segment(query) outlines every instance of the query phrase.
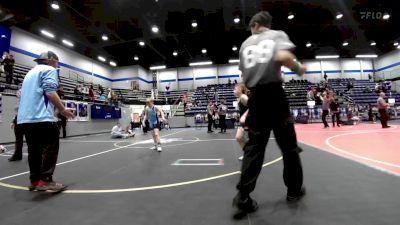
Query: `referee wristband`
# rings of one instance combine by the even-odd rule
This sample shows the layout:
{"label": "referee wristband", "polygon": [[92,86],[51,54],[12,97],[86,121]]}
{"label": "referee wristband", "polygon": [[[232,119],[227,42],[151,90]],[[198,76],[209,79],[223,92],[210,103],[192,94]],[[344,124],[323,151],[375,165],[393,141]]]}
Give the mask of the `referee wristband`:
{"label": "referee wristband", "polygon": [[298,62],[295,62],[295,66],[292,70],[298,74],[300,70],[301,66],[302,65]]}

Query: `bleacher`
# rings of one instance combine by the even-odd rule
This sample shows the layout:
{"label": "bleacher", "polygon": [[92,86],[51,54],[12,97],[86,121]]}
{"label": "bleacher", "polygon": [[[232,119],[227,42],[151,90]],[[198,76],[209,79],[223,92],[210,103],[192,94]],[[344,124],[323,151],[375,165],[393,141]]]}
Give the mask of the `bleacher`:
{"label": "bleacher", "polygon": [[294,107],[308,106],[307,105],[307,90],[309,86],[314,85],[306,80],[292,80],[283,84],[286,93],[289,104],[289,107],[293,108]]}
{"label": "bleacher", "polygon": [[[376,105],[377,99],[380,95],[375,90],[375,82],[368,80],[343,79],[329,79],[329,82],[334,90],[339,94],[344,96],[348,98],[353,104],[362,105],[366,105],[370,104],[374,106]],[[393,90],[389,90],[385,93],[387,98],[394,98],[397,104],[400,100],[400,94]],[[349,81],[353,83],[353,88],[348,92],[347,84]],[[366,91],[368,86],[371,92]]]}
{"label": "bleacher", "polygon": [[196,102],[197,106],[192,107],[188,106],[185,115],[188,116],[193,116],[199,114],[203,115],[207,114],[207,107],[209,99],[218,102],[225,97],[226,101],[226,104],[228,108],[227,113],[229,114],[234,113],[238,110],[233,106],[233,102],[237,100],[234,94],[234,86],[225,85],[219,84],[221,85],[210,85],[198,87],[192,96],[192,102]]}
{"label": "bleacher", "polygon": [[[32,68],[27,66],[15,63],[14,68],[13,80],[12,84],[6,84],[6,77],[5,73],[0,73],[0,92],[7,95],[15,95],[17,90],[21,88],[23,80],[25,76]],[[84,82],[61,76],[60,77],[60,83],[64,88],[64,99],[73,100],[80,99],[83,101],[90,101],[89,96],[86,94],[78,96],[74,94],[74,89],[78,83],[84,86],[89,88],[92,83]],[[98,85],[93,85],[96,99],[95,102],[98,103],[103,103],[106,101],[100,101],[98,93]],[[104,94],[102,94],[107,96],[108,92],[108,88],[104,86]]]}
{"label": "bleacher", "polygon": [[[95,96],[95,103],[105,103],[105,100],[100,100],[98,85],[92,83],[86,82],[82,79],[77,79],[78,75],[74,78],[60,76],[60,83],[63,87],[64,93],[64,99],[69,100],[73,100],[90,101],[88,94],[76,95],[74,94],[74,90],[77,85],[82,85],[88,88],[93,84],[93,89]],[[14,79],[12,84],[6,84],[6,77],[5,73],[0,73],[0,93],[8,95],[15,95],[17,90],[21,88],[22,82],[25,76],[32,68],[30,67],[19,64],[14,64]],[[113,89],[113,90],[117,96],[117,100],[122,102],[126,104],[144,104],[147,98],[151,96],[151,90],[141,90],[119,89]],[[182,90],[178,91],[170,91],[170,94],[168,95],[164,92],[160,92],[156,94],[156,104],[166,104],[166,99],[168,96],[168,103],[171,104],[177,103],[181,98],[184,92],[187,92],[187,90]],[[104,91],[103,96],[108,96],[109,87],[102,86]]]}

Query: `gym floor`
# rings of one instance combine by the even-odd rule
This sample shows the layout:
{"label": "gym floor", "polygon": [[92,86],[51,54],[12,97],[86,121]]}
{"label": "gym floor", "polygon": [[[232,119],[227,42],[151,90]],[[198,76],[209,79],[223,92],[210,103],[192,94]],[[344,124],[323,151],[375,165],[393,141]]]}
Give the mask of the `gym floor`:
{"label": "gym floor", "polygon": [[307,195],[299,203],[289,204],[285,201],[286,190],[282,180],[282,163],[279,149],[272,137],[267,149],[264,167],[252,197],[258,201],[260,207],[258,211],[238,221],[232,219],[232,199],[236,193],[235,185],[238,181],[241,162],[237,159],[242,153],[234,138],[237,130],[230,130],[225,134],[216,133],[206,134],[206,128],[175,129],[162,131],[163,152],[159,153],[149,149],[152,145],[151,134],[144,135],[138,130],[135,138],[114,140],[108,134],[74,137],[61,140],[59,162],[55,172],[55,180],[69,185],[69,190],[59,194],[40,193],[26,191],[29,179],[26,153],[23,160],[18,162],[8,162],[9,153],[13,151],[13,146],[8,146],[9,151],[1,155],[0,172],[0,224],[9,225],[33,224],[37,225],[90,224],[102,225],[137,224],[143,225],[168,224],[174,225],[203,224],[274,224],[353,224],[398,224],[399,215],[398,210],[400,199],[398,192],[400,188],[400,154],[397,148],[400,129],[395,124],[389,129],[380,129],[380,124],[362,124],[337,128],[322,129],[322,124],[296,125],[300,145],[303,149],[302,158]]}

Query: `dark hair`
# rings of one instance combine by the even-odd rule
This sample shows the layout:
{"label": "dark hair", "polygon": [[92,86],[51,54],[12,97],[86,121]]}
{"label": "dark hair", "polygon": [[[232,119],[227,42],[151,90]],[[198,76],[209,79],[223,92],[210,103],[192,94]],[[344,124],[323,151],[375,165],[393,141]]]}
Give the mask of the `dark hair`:
{"label": "dark hair", "polygon": [[251,27],[255,26],[255,23],[257,23],[262,26],[266,27],[270,27],[272,22],[272,16],[268,13],[270,12],[265,11],[261,11],[254,15],[251,19],[249,25]]}

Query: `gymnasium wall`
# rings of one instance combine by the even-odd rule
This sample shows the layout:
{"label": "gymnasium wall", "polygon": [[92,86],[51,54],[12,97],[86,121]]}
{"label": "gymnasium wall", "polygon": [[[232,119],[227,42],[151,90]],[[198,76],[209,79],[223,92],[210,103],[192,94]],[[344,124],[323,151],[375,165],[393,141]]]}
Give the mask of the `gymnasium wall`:
{"label": "gymnasium wall", "polygon": [[[160,70],[158,72],[158,91],[164,91],[167,84],[171,83],[172,90],[183,89],[194,89],[199,86],[204,86],[208,84],[222,84],[227,83],[229,78],[233,82],[236,78],[237,82],[241,82],[240,72],[237,64],[230,64],[226,65],[219,65],[179,68]],[[323,79],[324,72],[328,74],[328,78],[345,78],[368,79],[368,74],[373,74],[373,65],[372,60],[346,59],[337,59],[333,60],[308,60],[302,61],[307,67],[307,73],[303,78],[296,75],[290,70],[288,68],[282,67],[284,81],[288,81],[292,79],[307,79],[312,82],[318,82]]]}
{"label": "gymnasium wall", "polygon": [[205,86],[209,84],[219,84],[228,83],[228,79],[231,79],[232,83],[235,79],[239,82],[241,81],[240,72],[237,65],[215,65],[211,66],[187,67],[176,68],[172,69],[159,70],[157,75],[158,77],[158,91],[164,91],[166,85],[171,84],[171,90],[188,89],[194,89],[200,86]]}
{"label": "gymnasium wall", "polygon": [[[377,79],[389,79],[396,78],[400,77],[400,50],[395,50],[393,51],[388,53],[376,59],[374,63],[376,71],[376,75]],[[397,81],[393,82],[393,88],[398,91],[400,91],[400,81]]]}
{"label": "gymnasium wall", "polygon": [[151,76],[148,71],[142,68],[141,66],[136,65],[134,66],[130,66],[120,67],[114,68],[113,73],[112,80],[113,78],[112,87],[114,88],[127,89],[131,89],[131,82],[134,81],[138,81],[140,86],[141,91],[142,90],[151,90],[152,85],[151,80],[152,82]]}
{"label": "gymnasium wall", "polygon": [[[78,135],[95,133],[104,132],[110,132],[112,127],[115,125],[118,120],[90,120],[85,122],[83,121],[71,121],[67,123],[67,136],[71,136]],[[14,134],[12,129],[10,128],[10,124],[16,113],[14,109],[17,104],[17,98],[13,96],[3,96],[3,105],[2,122],[0,122],[0,143],[5,143],[14,142],[15,140]],[[128,117],[124,112],[130,113],[128,109],[122,108],[123,118]],[[128,124],[122,119],[121,120],[125,122],[124,125]],[[89,112],[90,115],[90,109]]]}
{"label": "gymnasium wall", "polygon": [[85,82],[93,82],[107,87],[111,87],[112,67],[77,53],[63,46],[55,44],[39,36],[31,34],[20,29],[13,27],[12,30],[12,35],[10,51],[15,57],[16,63],[32,67],[37,64],[32,60],[37,57],[42,52],[48,50],[54,51],[60,57],[60,75],[66,77],[75,77],[78,75],[84,78]]}

